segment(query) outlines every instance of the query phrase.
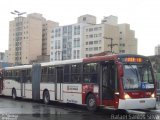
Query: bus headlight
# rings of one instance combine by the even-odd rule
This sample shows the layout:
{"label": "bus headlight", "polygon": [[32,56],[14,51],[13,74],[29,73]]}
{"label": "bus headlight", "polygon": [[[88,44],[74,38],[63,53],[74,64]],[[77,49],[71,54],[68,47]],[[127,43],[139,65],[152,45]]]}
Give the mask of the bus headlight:
{"label": "bus headlight", "polygon": [[151,96],[151,98],[155,98],[155,94],[153,93]]}
{"label": "bus headlight", "polygon": [[124,97],[126,99],[130,99],[131,97],[127,94],[125,92]]}

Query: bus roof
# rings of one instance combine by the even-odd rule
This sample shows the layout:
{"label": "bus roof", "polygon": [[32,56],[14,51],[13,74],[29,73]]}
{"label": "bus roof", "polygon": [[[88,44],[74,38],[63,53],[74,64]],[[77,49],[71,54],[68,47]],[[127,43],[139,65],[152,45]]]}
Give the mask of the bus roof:
{"label": "bus roof", "polygon": [[84,60],[82,59],[76,59],[72,60],[68,60],[58,61],[52,62],[40,63],[42,67],[43,66],[47,66],[56,65],[54,66],[59,65],[70,64],[79,63],[80,63]]}
{"label": "bus roof", "polygon": [[27,69],[32,67],[32,65],[23,65],[19,66],[7,67],[3,68],[6,70],[10,70],[23,69]]}
{"label": "bus roof", "polygon": [[[91,57],[87,58],[77,59],[70,60],[56,61],[52,62],[40,63],[35,63],[37,64],[41,64],[41,66],[49,66],[56,65],[54,66],[68,64],[80,63],[84,62],[82,63],[94,62],[105,61],[114,60],[118,60],[118,58],[131,57],[141,57],[147,59],[149,58],[146,57],[141,55],[129,54],[112,54],[112,55],[96,56]],[[32,65],[22,65],[20,66],[6,67],[3,69],[7,70],[18,69],[23,69],[32,68]]]}

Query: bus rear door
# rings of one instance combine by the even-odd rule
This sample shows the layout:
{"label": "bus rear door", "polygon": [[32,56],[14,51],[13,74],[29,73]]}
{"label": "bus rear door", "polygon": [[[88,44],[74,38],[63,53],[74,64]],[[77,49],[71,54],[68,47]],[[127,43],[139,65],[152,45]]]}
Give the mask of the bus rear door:
{"label": "bus rear door", "polygon": [[25,97],[25,84],[26,80],[25,75],[26,73],[25,72],[27,71],[23,70],[21,72],[21,76],[20,74],[21,78],[20,76],[21,86],[21,97]]}
{"label": "bus rear door", "polygon": [[64,70],[63,72],[63,67],[57,67],[56,70],[56,76],[55,89],[55,99],[59,101],[64,100],[62,99],[63,97],[62,93],[64,92],[62,92],[63,88],[62,90],[63,86],[62,84],[63,80],[63,74]]}

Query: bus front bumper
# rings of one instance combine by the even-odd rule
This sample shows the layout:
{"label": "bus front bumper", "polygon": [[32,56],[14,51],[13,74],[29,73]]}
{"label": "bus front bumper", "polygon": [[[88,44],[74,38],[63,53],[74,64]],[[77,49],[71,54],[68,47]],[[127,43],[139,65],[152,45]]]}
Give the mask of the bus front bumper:
{"label": "bus front bumper", "polygon": [[119,99],[119,104],[118,109],[151,109],[156,107],[156,98],[141,98],[139,99]]}

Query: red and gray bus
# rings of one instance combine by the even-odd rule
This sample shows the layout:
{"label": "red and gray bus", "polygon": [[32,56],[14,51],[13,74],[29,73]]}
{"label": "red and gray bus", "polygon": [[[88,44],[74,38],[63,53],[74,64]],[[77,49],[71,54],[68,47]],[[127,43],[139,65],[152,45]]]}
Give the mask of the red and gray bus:
{"label": "red and gray bus", "polygon": [[18,97],[36,100],[42,99],[47,105],[51,101],[58,101],[64,103],[72,103],[82,105],[86,105],[89,110],[94,111],[98,107],[117,109],[154,109],[156,106],[156,83],[152,67],[150,61],[147,57],[139,55],[121,54],[116,55],[96,56],[87,58],[72,60],[59,61],[46,63],[39,63],[31,65],[26,65],[10,67],[3,68],[3,87],[1,87],[1,94],[7,96],[12,96],[14,100]]}

